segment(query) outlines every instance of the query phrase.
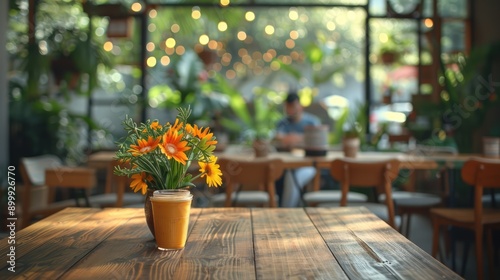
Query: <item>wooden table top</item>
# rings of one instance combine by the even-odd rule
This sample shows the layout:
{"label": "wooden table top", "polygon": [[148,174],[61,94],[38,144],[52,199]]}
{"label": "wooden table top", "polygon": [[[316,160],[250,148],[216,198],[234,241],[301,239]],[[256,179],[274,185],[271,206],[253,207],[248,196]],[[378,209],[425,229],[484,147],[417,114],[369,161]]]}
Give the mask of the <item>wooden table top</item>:
{"label": "wooden table top", "polygon": [[[8,238],[3,239],[0,244],[2,254],[0,278],[67,279],[294,279],[462,279],[457,275],[364,208],[344,207],[332,208],[192,208],[188,240],[185,248],[177,251],[159,251],[146,224],[143,208],[111,208],[103,210],[94,208],[68,208],[15,233],[15,245],[8,244]],[[9,271],[8,257],[5,252],[11,251],[10,245],[15,247],[15,272]]]}

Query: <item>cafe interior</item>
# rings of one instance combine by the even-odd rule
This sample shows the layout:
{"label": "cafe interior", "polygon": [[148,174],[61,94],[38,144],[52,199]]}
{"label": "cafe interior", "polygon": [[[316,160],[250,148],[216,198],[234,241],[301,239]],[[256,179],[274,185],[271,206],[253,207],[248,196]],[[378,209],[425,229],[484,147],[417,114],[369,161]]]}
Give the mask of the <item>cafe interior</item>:
{"label": "cafe interior", "polygon": [[[9,186],[15,186],[15,207],[19,231],[67,207],[118,208],[145,208],[145,195],[132,186],[135,181],[116,170],[127,162],[118,160],[120,144],[127,136],[126,119],[150,125],[155,120],[165,126],[174,123],[181,108],[190,108],[188,122],[210,130],[218,142],[213,153],[220,159],[221,186],[217,187],[202,178],[193,179],[191,189],[194,208],[227,207],[323,207],[364,206],[401,234],[465,279],[499,277],[500,227],[500,192],[494,188],[500,186],[500,34],[499,2],[464,0],[113,0],[9,0],[0,2],[0,45],[6,46],[0,53],[0,121],[1,212],[7,220],[11,197]],[[316,129],[306,129],[300,144],[286,148],[276,141],[278,122],[287,117],[284,105],[289,92],[296,92],[303,112],[316,116],[322,124]],[[384,175],[389,160],[395,160],[393,176]],[[470,219],[463,218],[463,209],[472,209]],[[389,180],[390,188],[385,188],[379,177]],[[299,171],[308,168],[312,173],[303,177]],[[8,228],[2,228],[2,236],[8,236]],[[442,238],[438,248],[433,241]],[[491,220],[482,218],[487,212]]]}

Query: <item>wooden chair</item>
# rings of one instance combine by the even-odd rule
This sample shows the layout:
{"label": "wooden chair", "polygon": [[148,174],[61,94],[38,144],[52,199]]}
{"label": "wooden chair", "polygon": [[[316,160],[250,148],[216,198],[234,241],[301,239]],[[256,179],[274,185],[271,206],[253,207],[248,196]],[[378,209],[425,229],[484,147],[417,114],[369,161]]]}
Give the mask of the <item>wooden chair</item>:
{"label": "wooden chair", "polygon": [[[304,194],[303,198],[305,203],[309,206],[315,207],[321,204],[328,203],[340,203],[342,195],[342,191],[338,190],[320,190],[318,191],[311,191]],[[352,191],[349,191],[347,195],[347,202],[367,202],[369,197],[365,194]]]}
{"label": "wooden chair", "polygon": [[[354,205],[360,205],[365,206],[371,211],[384,220],[393,228],[397,228],[394,205],[392,198],[392,183],[398,174],[400,164],[398,160],[374,161],[359,161],[355,159],[337,159],[331,162],[330,172],[333,178],[340,182],[342,194],[340,202],[340,206]],[[362,187],[375,187],[378,192],[383,192],[386,196],[385,205],[378,203],[356,203],[348,202],[348,194],[351,186]],[[328,206],[321,203],[319,206]]]}
{"label": "wooden chair", "polygon": [[130,190],[130,185],[131,179],[126,176],[116,176],[113,172],[116,165],[124,165],[116,160],[113,160],[108,163],[106,170],[106,182],[104,190],[104,193],[100,193],[92,195],[89,198],[91,206],[100,208],[111,207],[139,207],[144,204],[145,196],[140,193],[135,193]]}
{"label": "wooden chair", "polygon": [[[333,189],[335,190],[327,189],[329,190],[311,188],[311,190],[303,194],[303,201],[306,206],[316,207],[321,204],[340,203],[342,195],[342,190]],[[347,195],[347,202],[368,202],[368,195],[359,192],[349,191]],[[325,176],[320,180],[329,180],[332,178],[329,176]]]}
{"label": "wooden chair", "polygon": [[490,278],[493,279],[492,237],[492,228],[500,226],[500,209],[483,208],[483,198],[484,188],[500,188],[500,161],[478,158],[474,158],[465,162],[462,168],[461,175],[464,182],[471,185],[475,188],[474,193],[474,208],[435,208],[431,209],[431,217],[433,224],[433,235],[432,256],[437,257],[439,245],[440,229],[444,226],[452,226],[464,228],[472,230],[475,236],[475,249],[477,269],[477,279],[483,279],[483,233],[487,233],[487,243],[489,264]]}
{"label": "wooden chair", "polygon": [[30,224],[35,217],[44,217],[57,212],[67,207],[79,206],[80,203],[78,199],[66,199],[55,202],[55,187],[69,188],[88,189],[95,185],[95,173],[93,169],[74,167],[65,167],[59,158],[53,155],[43,155],[41,156],[21,158],[19,168],[23,184],[21,189],[21,205],[17,208],[19,212],[21,228],[23,228]]}
{"label": "wooden chair", "polygon": [[241,205],[250,206],[262,206],[277,207],[278,196],[275,193],[275,181],[282,176],[284,169],[282,159],[256,158],[241,160],[231,160],[219,158],[218,162],[220,165],[223,176],[225,191],[224,193],[216,194],[211,197],[211,205],[218,205],[223,203],[225,207],[237,206]]}
{"label": "wooden chair", "polygon": [[[392,198],[395,204],[397,214],[401,216],[402,220],[401,232],[407,237],[409,237],[410,231],[411,219],[412,215],[417,214],[427,217],[429,217],[429,212],[432,207],[441,207],[446,201],[449,194],[449,166],[444,166],[436,172],[436,182],[432,184],[435,188],[432,193],[422,191],[417,189],[415,183],[417,173],[422,170],[415,170],[410,173],[408,179],[410,183],[407,189],[392,191]],[[447,154],[452,155],[459,154],[456,149],[451,147],[429,146],[418,145],[417,148],[418,154],[425,155],[440,155]],[[381,203],[386,199],[383,193],[378,198]]]}

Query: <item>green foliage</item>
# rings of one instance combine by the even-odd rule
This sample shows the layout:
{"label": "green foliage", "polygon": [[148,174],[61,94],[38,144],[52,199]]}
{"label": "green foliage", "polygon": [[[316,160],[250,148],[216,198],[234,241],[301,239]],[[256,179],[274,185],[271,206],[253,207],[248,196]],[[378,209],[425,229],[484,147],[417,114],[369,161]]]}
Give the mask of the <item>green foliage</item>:
{"label": "green foliage", "polygon": [[157,102],[159,107],[173,109],[179,107],[191,106],[192,112],[189,121],[194,122],[198,120],[206,120],[212,117],[212,113],[217,110],[220,110],[226,107],[227,99],[224,95],[218,94],[214,85],[216,81],[210,78],[208,73],[204,68],[203,62],[193,50],[187,50],[185,54],[179,57],[174,57],[168,68],[165,68],[166,83],[162,83],[152,87],[149,91],[148,95],[149,99]]}
{"label": "green foliage", "polygon": [[330,144],[339,144],[343,138],[360,138],[362,145],[365,141],[366,128],[367,122],[367,118],[365,113],[367,105],[360,104],[350,107],[345,107],[340,117],[336,122],[334,131],[332,131],[330,138]]}
{"label": "green foliage", "polygon": [[9,83],[10,100],[9,107],[9,125],[10,150],[11,162],[17,166],[19,159],[22,157],[34,156],[44,154],[54,154],[64,159],[69,164],[77,165],[83,162],[84,156],[84,146],[82,148],[81,129],[89,127],[92,131],[98,128],[96,124],[86,116],[71,113],[62,102],[43,96],[39,98],[34,98],[27,94],[27,88],[25,84],[12,79]]}
{"label": "green foliage", "polygon": [[[14,15],[8,23],[16,28],[9,29],[8,44],[17,46],[10,49],[12,69],[9,84],[9,109],[11,162],[17,165],[20,157],[44,154],[53,154],[62,158],[69,164],[80,164],[85,159],[84,154],[86,139],[82,139],[82,130],[89,128],[89,132],[99,127],[86,116],[73,113],[67,107],[72,98],[80,94],[89,94],[97,85],[97,75],[101,66],[112,67],[111,58],[97,44],[96,39],[88,34],[95,34],[95,29],[89,25],[88,17],[83,13],[79,1],[65,1],[45,0],[43,1],[33,1],[35,5],[29,8],[36,12],[35,34],[27,34],[28,28],[23,27],[22,21],[26,21],[27,7],[20,0],[11,6],[10,14]],[[70,80],[78,73],[77,87],[72,88]],[[30,41],[23,38],[35,38]]]}
{"label": "green foliage", "polygon": [[334,75],[340,73],[344,73],[345,67],[341,64],[336,64],[332,65],[324,63],[328,58],[337,58],[341,56],[339,52],[328,52],[321,47],[318,43],[310,43],[305,47],[304,52],[306,59],[301,63],[294,66],[285,63],[278,59],[273,60],[280,64],[280,69],[290,75],[297,80],[299,84],[308,81],[310,86],[316,87],[331,80]]}
{"label": "green foliage", "polygon": [[441,101],[439,105],[439,109],[442,113],[442,119],[445,124],[453,129],[455,138],[460,152],[472,152],[472,139],[474,132],[482,126],[487,113],[491,108],[500,106],[498,95],[500,88],[497,82],[493,81],[493,62],[500,58],[500,41],[474,48],[468,56],[462,54],[458,54],[454,57],[450,57],[449,61],[441,60],[441,67],[442,75],[440,80],[444,86],[446,91],[441,96]]}
{"label": "green foliage", "polygon": [[226,128],[234,132],[240,133],[243,138],[250,141],[258,139],[264,139],[268,140],[272,138],[276,127],[277,122],[281,119],[282,115],[279,110],[276,100],[281,100],[280,95],[276,92],[263,88],[256,88],[251,102],[247,102],[239,91],[234,88],[221,76],[216,76],[217,84],[217,89],[226,94],[229,98],[229,106],[236,119],[230,117],[226,117],[221,120],[222,125]]}

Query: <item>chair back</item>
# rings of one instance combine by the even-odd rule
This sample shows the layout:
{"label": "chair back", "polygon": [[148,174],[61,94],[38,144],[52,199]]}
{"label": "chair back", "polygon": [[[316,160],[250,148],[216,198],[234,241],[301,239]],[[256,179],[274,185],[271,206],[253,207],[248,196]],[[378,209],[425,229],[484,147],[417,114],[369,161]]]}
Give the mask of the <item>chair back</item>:
{"label": "chair back", "polygon": [[478,187],[496,188],[500,188],[500,160],[477,158],[473,158],[465,162],[462,168],[461,174],[463,179],[465,183]]}
{"label": "chair back", "polygon": [[29,224],[33,210],[34,209],[43,209],[47,207],[51,199],[50,189],[45,186],[45,169],[62,167],[62,161],[57,156],[51,155],[42,155],[40,156],[20,158],[19,169],[23,185],[21,193],[21,228],[22,228]]}
{"label": "chair back", "polygon": [[461,171],[461,175],[464,182],[475,187],[474,202],[475,222],[478,226],[483,223],[483,200],[484,188],[500,188],[500,160],[478,158],[474,158],[466,161],[463,166]]}
{"label": "chair back", "polygon": [[353,159],[336,159],[331,164],[331,169],[330,171],[333,178],[340,182],[342,194],[340,205],[345,207],[347,204],[347,195],[350,186],[363,187],[375,187],[379,190],[382,190],[386,196],[385,203],[388,209],[388,224],[395,228],[395,215],[394,204],[392,198],[392,183],[398,175],[400,164],[398,160],[372,161],[361,161]]}
{"label": "chair back", "polygon": [[20,163],[20,170],[22,178],[24,184],[36,185],[40,186],[45,184],[45,170],[47,169],[60,167],[63,165],[61,160],[57,156],[51,155],[41,155],[41,156],[21,158]]}
{"label": "chair back", "polygon": [[267,191],[269,195],[269,205],[272,207],[277,207],[274,199],[275,193],[275,181],[281,177],[284,171],[283,161],[280,159],[260,158],[250,159],[252,160],[244,159],[239,160],[219,158],[218,161],[222,173],[222,177],[225,182],[226,192],[226,206],[231,206],[231,195],[237,188],[238,185],[241,191],[244,185],[244,190],[254,190]]}

